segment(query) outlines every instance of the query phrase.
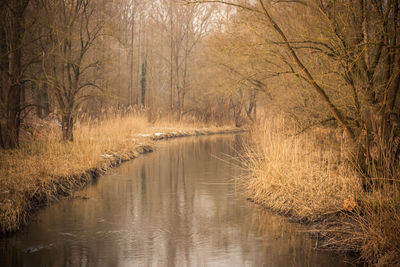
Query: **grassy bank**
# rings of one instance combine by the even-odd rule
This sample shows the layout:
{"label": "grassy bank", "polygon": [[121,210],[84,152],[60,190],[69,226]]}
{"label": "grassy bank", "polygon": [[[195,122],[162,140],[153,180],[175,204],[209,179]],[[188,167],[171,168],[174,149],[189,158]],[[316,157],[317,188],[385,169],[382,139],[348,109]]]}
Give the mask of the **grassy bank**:
{"label": "grassy bank", "polygon": [[297,129],[281,118],[274,118],[255,128],[252,133],[252,143],[247,152],[248,167],[251,172],[251,177],[246,183],[247,194],[251,199],[267,208],[279,213],[290,216],[297,221],[311,223],[314,227],[313,233],[319,237],[324,242],[319,242],[321,248],[335,249],[344,252],[355,252],[360,256],[360,260],[368,265],[385,266],[400,266],[400,260],[400,191],[398,187],[398,180],[378,177],[374,178],[384,180],[383,186],[374,188],[372,192],[363,192],[359,175],[349,160],[350,156],[342,139],[336,135],[334,131],[320,128],[300,135],[295,135]]}
{"label": "grassy bank", "polygon": [[17,231],[28,222],[31,214],[39,207],[47,204],[63,196],[68,196],[76,190],[83,187],[95,177],[123,161],[131,159],[142,153],[151,151],[155,140],[184,136],[230,132],[238,129],[230,127],[208,127],[204,125],[179,123],[160,122],[155,126],[148,123],[145,117],[137,115],[129,115],[127,116],[114,116],[107,119],[77,124],[75,131],[75,141],[71,143],[60,142],[60,129],[55,121],[38,121],[25,128],[29,130],[25,136],[20,148],[15,150],[2,150],[0,154],[0,234]]}

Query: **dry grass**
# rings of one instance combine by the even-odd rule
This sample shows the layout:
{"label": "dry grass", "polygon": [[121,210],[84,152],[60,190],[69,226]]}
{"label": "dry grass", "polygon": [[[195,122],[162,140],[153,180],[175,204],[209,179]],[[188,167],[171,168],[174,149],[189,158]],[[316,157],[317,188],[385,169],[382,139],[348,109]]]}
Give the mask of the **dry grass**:
{"label": "dry grass", "polygon": [[[134,114],[121,116],[114,115],[100,121],[87,121],[83,123],[77,123],[74,133],[75,139],[73,143],[60,142],[60,129],[55,121],[49,122],[32,122],[31,125],[36,124],[36,130],[29,129],[32,136],[24,141],[19,149],[6,151],[0,150],[0,233],[12,232],[17,230],[26,223],[32,211],[39,206],[55,200],[61,195],[67,196],[73,191],[87,184],[93,177],[124,160],[131,159],[139,153],[149,149],[148,145],[152,144],[153,140],[181,136],[194,135],[201,133],[210,133],[223,132],[233,128],[203,128],[203,125],[182,123],[176,124],[169,122],[158,122],[157,128],[150,124],[144,116]],[[45,128],[38,131],[40,127]]]}
{"label": "dry grass", "polygon": [[323,135],[316,133],[291,137],[296,132],[296,128],[288,129],[289,123],[279,117],[267,121],[253,131],[254,149],[249,149],[249,167],[253,172],[253,177],[248,186],[249,193],[254,200],[274,210],[302,219],[313,220],[325,214],[341,210],[345,199],[353,198],[361,189],[359,182],[351,168],[342,163],[343,159],[343,152],[335,146],[320,146],[324,141],[320,138],[331,139],[331,135]]}
{"label": "dry grass", "polygon": [[91,122],[77,126],[75,133],[75,143],[64,143],[59,141],[59,127],[53,126],[46,130],[46,136],[37,135],[34,140],[24,142],[19,149],[8,151],[1,151],[0,160],[1,167],[0,172],[0,225],[3,233],[16,230],[26,222],[32,206],[44,203],[56,198],[61,194],[67,195],[71,189],[80,187],[89,181],[93,173],[106,169],[117,159],[110,154],[117,154],[119,159],[124,159],[133,157],[136,150],[140,145],[138,140],[134,138],[135,134],[145,130],[149,127],[145,118],[136,116],[110,118],[101,122]]}
{"label": "dry grass", "polygon": [[361,256],[369,265],[380,266],[400,266],[400,191],[397,184],[387,183],[380,188],[368,193],[359,196],[360,208],[355,215],[354,225],[356,230],[353,236],[361,242]]}
{"label": "dry grass", "polygon": [[388,179],[383,185],[375,187],[372,192],[363,192],[359,175],[346,160],[344,147],[335,140],[335,135],[322,129],[298,136],[292,136],[296,129],[281,117],[275,117],[254,129],[252,133],[252,144],[247,153],[248,167],[251,172],[251,178],[247,183],[247,193],[254,201],[268,208],[280,213],[292,216],[303,221],[313,222],[318,235],[325,237],[324,247],[338,249],[342,251],[349,251],[358,252],[364,264],[380,266],[400,266],[400,191],[398,185],[398,180]]}

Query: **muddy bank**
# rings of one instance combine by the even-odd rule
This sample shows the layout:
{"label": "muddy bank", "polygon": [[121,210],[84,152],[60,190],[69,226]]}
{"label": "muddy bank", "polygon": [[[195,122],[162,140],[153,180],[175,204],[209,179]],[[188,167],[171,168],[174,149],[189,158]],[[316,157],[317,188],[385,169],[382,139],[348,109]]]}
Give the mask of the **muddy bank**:
{"label": "muddy bank", "polygon": [[315,241],[314,248],[322,251],[327,250],[348,258],[353,266],[364,266],[365,262],[361,257],[359,240],[354,240],[352,234],[355,231],[354,226],[354,221],[357,219],[353,212],[346,209],[345,208],[322,214],[315,215],[313,218],[305,216],[297,216],[292,212],[284,212],[281,210],[272,208],[264,203],[258,201],[251,197],[247,197],[247,200],[251,202],[268,212],[284,217],[291,223],[307,226],[308,227],[307,234]]}

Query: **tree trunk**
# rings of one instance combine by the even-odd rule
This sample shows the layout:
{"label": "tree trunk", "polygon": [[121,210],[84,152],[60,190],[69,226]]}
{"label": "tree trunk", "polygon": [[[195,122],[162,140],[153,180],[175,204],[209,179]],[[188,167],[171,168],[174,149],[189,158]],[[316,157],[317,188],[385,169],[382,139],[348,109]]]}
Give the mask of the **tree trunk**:
{"label": "tree trunk", "polygon": [[141,101],[142,107],[145,107],[146,105],[146,98],[147,74],[147,61],[145,60],[142,64],[141,82]]}
{"label": "tree trunk", "polygon": [[[18,93],[13,93],[12,96],[13,99],[9,101],[8,109],[6,112],[6,127],[3,131],[3,145],[5,149],[10,149],[18,147],[19,143],[19,128],[20,124],[19,107],[19,101],[14,100],[18,97]],[[16,86],[11,89],[12,90],[18,91],[16,90],[20,89]]]}
{"label": "tree trunk", "polygon": [[68,141],[72,142],[74,138],[73,135],[73,130],[74,122],[72,114],[69,111],[62,116],[62,125],[63,141]]}
{"label": "tree trunk", "polygon": [[135,9],[133,9],[132,19],[131,26],[131,36],[129,52],[129,59],[130,57],[129,68],[129,106],[133,106],[134,102],[133,97],[134,99],[133,84],[133,73],[134,69],[133,65],[134,56],[133,58],[134,52],[134,37],[135,17],[134,19],[135,13]]}
{"label": "tree trunk", "polygon": [[173,106],[174,108],[173,101],[173,64],[174,48],[173,43],[174,45],[173,26],[174,26],[173,21],[172,6],[172,2],[171,2],[169,7],[170,25],[169,24],[170,28],[170,59],[169,57],[170,63],[170,78],[170,109],[172,114],[173,112]]}
{"label": "tree trunk", "polygon": [[240,120],[243,106],[241,101],[239,101],[236,105],[232,99],[230,99],[230,108],[232,109],[233,113],[234,120],[235,124],[235,127],[240,127],[241,125]]}
{"label": "tree trunk", "polygon": [[182,111],[181,106],[182,108],[181,103],[181,97],[182,91],[180,87],[178,85],[177,87],[177,120],[180,121],[181,119]]}
{"label": "tree trunk", "polygon": [[4,22],[8,57],[8,80],[7,84],[8,90],[6,98],[5,125],[2,130],[2,144],[5,149],[18,147],[19,141],[20,114],[21,108],[20,104],[22,87],[21,80],[23,71],[21,62],[22,56],[23,17],[25,6],[22,10],[12,11],[7,8],[6,13],[5,24]]}

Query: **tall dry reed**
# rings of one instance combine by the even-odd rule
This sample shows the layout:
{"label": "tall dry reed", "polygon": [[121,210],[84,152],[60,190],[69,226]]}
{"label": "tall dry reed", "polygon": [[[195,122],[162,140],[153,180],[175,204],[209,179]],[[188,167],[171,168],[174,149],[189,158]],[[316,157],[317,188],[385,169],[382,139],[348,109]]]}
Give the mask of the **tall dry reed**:
{"label": "tall dry reed", "polygon": [[[297,130],[295,126],[283,118],[278,116],[265,121],[253,129],[251,143],[247,151],[247,166],[250,171],[251,176],[247,183],[247,192],[250,198],[268,208],[283,214],[293,216],[304,221],[318,222],[318,232],[326,238],[325,247],[332,247],[345,251],[356,251],[365,264],[377,266],[400,266],[400,193],[398,177],[392,178],[372,177],[380,181],[379,186],[375,186],[372,190],[367,192],[362,189],[360,175],[350,162],[346,150],[346,146],[337,139],[333,131],[321,128],[301,135],[295,135]],[[319,220],[332,213],[335,221]]]}
{"label": "tall dry reed", "polygon": [[369,265],[378,266],[400,266],[400,190],[398,181],[394,183],[389,181],[379,187],[373,189],[372,192],[366,192],[359,196],[359,203],[360,207],[354,217],[354,224],[356,231],[354,231],[354,238],[360,240],[360,248],[361,256]]}
{"label": "tall dry reed", "polygon": [[275,117],[265,121],[253,130],[252,135],[253,146],[248,151],[248,166],[253,175],[248,185],[248,192],[255,201],[281,213],[292,215],[300,219],[313,220],[324,214],[341,210],[345,199],[354,198],[361,188],[355,172],[350,167],[343,163],[344,159],[342,147],[330,143],[333,136],[324,132],[314,132],[307,134],[295,135],[297,128],[282,117]]}

